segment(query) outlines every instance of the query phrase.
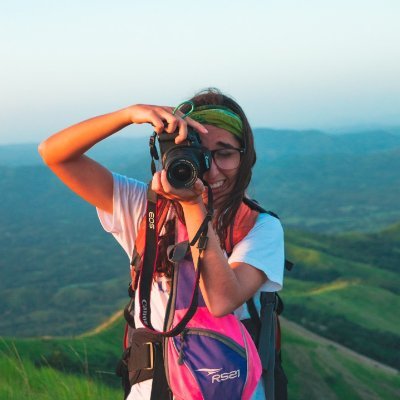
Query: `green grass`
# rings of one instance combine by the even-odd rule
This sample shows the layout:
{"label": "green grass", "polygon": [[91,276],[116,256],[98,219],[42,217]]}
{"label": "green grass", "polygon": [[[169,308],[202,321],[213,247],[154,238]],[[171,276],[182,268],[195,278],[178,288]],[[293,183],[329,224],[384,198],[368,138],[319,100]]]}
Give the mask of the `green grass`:
{"label": "green grass", "polygon": [[[120,317],[99,331],[73,338],[22,339],[16,340],[6,339],[0,340],[0,399],[15,400],[24,399],[33,400],[62,399],[69,400],[104,400],[121,398],[122,392],[119,381],[114,375],[110,365],[114,366],[119,355],[120,343],[124,325]],[[320,338],[316,338],[305,331],[283,320],[282,325],[283,364],[289,380],[289,398],[298,400],[343,399],[370,399],[391,400],[400,396],[400,375],[368,364],[350,354]]]}
{"label": "green grass", "polygon": [[31,361],[25,359],[22,361],[17,354],[13,356],[0,355],[0,400],[67,400],[113,400],[121,398],[121,391],[110,387],[99,381],[86,376],[79,376],[66,374],[49,367],[36,368]]}
{"label": "green grass", "polygon": [[364,364],[328,343],[316,341],[309,338],[303,333],[297,332],[283,322],[283,364],[289,380],[289,398],[299,400],[341,399],[352,400],[376,399],[383,400],[391,400],[400,396],[400,374],[386,372],[382,369]]}
{"label": "green grass", "polygon": [[365,284],[360,280],[348,280],[340,279],[328,284],[322,284],[310,282],[302,282],[294,279],[286,278],[284,298],[288,309],[290,305],[303,304],[305,309],[327,313],[334,315],[342,315],[364,328],[390,332],[394,334],[398,334],[398,311],[400,307],[400,300],[398,296],[388,291]]}
{"label": "green grass", "polygon": [[48,338],[14,339],[8,338],[0,340],[0,354],[9,357],[13,357],[16,353],[20,354],[22,358],[39,367],[51,367],[63,372],[78,375],[84,374],[95,379],[99,379],[108,384],[115,387],[119,386],[120,382],[114,373],[117,362],[122,353],[122,341],[124,329],[124,323],[121,317],[105,329],[101,330],[98,334],[88,334],[73,338]]}
{"label": "green grass", "polygon": [[[322,335],[345,345],[361,353],[399,369],[400,337],[398,329],[400,322],[398,311],[400,307],[400,275],[395,267],[398,263],[398,245],[397,238],[399,226],[395,225],[381,234],[349,234],[345,236],[331,236],[293,231],[288,231],[286,249],[287,257],[296,263],[292,272],[287,274],[282,295],[285,305],[285,316]],[[360,254],[360,248],[365,250]]]}

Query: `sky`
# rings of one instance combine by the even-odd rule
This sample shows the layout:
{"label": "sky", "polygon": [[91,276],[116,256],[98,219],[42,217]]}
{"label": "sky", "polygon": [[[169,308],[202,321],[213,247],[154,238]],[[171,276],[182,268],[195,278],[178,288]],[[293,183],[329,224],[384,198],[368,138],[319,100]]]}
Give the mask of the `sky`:
{"label": "sky", "polygon": [[[376,127],[400,126],[400,1],[396,0],[205,0],[201,1],[161,0],[131,1],[75,0],[64,1],[36,0],[2,0],[0,11],[0,144],[31,142],[39,142],[51,134],[78,121],[137,103],[176,105],[201,89],[213,86],[234,97],[245,110],[253,127],[304,129],[318,129],[330,131]],[[126,136],[147,134],[151,127],[128,127]]]}

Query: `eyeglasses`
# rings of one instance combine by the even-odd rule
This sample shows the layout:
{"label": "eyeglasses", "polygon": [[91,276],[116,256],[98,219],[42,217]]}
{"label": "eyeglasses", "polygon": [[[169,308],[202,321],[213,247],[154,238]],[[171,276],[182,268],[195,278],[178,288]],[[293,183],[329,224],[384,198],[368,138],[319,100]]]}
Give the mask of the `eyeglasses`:
{"label": "eyeglasses", "polygon": [[245,150],[241,148],[224,148],[222,149],[218,149],[210,151],[212,157],[218,168],[222,170],[231,170],[236,168],[240,166],[241,157],[244,153]]}

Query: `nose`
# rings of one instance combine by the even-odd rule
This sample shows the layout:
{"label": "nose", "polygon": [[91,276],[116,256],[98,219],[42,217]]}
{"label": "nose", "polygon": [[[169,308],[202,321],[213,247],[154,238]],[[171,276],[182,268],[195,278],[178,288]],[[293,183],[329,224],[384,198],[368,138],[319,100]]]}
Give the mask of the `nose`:
{"label": "nose", "polygon": [[213,180],[219,173],[220,172],[216,163],[212,159],[211,165],[209,170],[204,173],[204,180],[212,182]]}

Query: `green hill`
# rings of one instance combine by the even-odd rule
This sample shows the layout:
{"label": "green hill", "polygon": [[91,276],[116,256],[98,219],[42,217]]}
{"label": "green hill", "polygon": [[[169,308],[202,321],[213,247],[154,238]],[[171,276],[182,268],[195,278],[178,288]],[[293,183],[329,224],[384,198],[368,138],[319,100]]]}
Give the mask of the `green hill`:
{"label": "green hill", "polygon": [[399,296],[400,278],[397,266],[400,247],[399,241],[388,239],[386,231],[379,234],[360,234],[336,236],[324,236],[290,230],[287,234],[287,256],[297,262],[295,269],[287,276],[283,295],[286,305],[285,316],[300,323],[311,330],[385,363],[400,369],[400,336],[398,328],[400,324],[399,314],[400,300]]}
{"label": "green hill", "polygon": [[[399,138],[376,133],[368,136],[356,135],[352,138],[327,136],[317,132],[294,133],[270,132],[258,136],[258,161],[251,192],[264,206],[277,212],[282,218],[286,233],[287,255],[297,266],[287,275],[282,295],[286,306],[285,316],[319,334],[396,368],[400,369],[399,298],[400,209],[399,154]],[[93,209],[71,193],[43,166],[21,166],[14,157],[19,147],[10,147],[0,153],[0,165],[4,160],[9,165],[0,167],[0,189],[2,204],[0,213],[0,335],[24,337],[51,335],[63,337],[77,335],[100,324],[105,317],[122,308],[127,300],[126,289],[129,280],[128,259],[113,239],[102,231]],[[24,356],[32,354],[31,360],[34,366],[47,364],[69,372],[82,373],[82,360],[88,358],[88,371],[113,371],[115,358],[120,351],[119,338],[121,327],[116,327],[112,353],[89,342],[95,338],[63,339],[17,340],[17,347]],[[133,161],[115,156],[122,150],[117,140],[112,146],[99,149],[95,155],[122,173],[136,172],[141,179],[148,179],[146,152]],[[84,353],[97,346],[102,357]],[[125,155],[130,154],[130,140],[123,142]],[[24,147],[21,152],[29,162],[29,147]],[[306,352],[304,343],[296,350]],[[354,230],[374,233],[353,233]],[[323,362],[312,360],[310,364]]]}
{"label": "green hill", "polygon": [[[115,363],[119,355],[123,326],[121,319],[114,319],[96,331],[76,338],[56,338],[5,340],[0,342],[0,400],[39,399],[85,399],[89,400],[118,398],[122,393],[122,389],[118,389],[119,381],[113,374]],[[400,394],[400,378],[398,372],[362,357],[320,337],[284,319],[282,325],[283,332],[284,364],[289,380],[289,398],[298,400],[343,399],[378,399],[383,400],[397,398]]]}
{"label": "green hill", "polygon": [[269,161],[261,152],[255,168],[253,183],[251,189],[251,195],[267,207],[277,212],[288,226],[299,229],[324,233],[339,233],[345,231],[377,231],[399,220],[400,176],[400,149],[368,154],[326,154],[292,155]]}
{"label": "green hill", "polygon": [[[5,243],[0,260],[0,334],[10,336],[73,335],[92,328],[100,323],[104,317],[122,308],[127,300],[126,288],[129,281],[128,259],[112,238],[101,231],[94,210],[75,197],[54,180],[47,185],[33,176],[29,184],[43,186],[43,196],[55,199],[59,196],[68,199],[63,208],[59,208],[47,200],[48,208],[37,205],[37,213],[32,216],[22,208],[16,211],[17,219],[5,216],[10,225],[0,225]],[[297,264],[294,270],[287,275],[283,295],[286,305],[286,315],[314,331],[357,350],[378,360],[399,368],[399,338],[398,327],[399,289],[400,285],[397,264],[399,251],[398,230],[393,226],[379,233],[365,234],[325,235],[286,229],[287,256]],[[24,220],[26,230],[17,229]],[[68,216],[76,212],[74,220]],[[371,335],[375,341],[369,343]]]}
{"label": "green hill", "polygon": [[61,399],[113,400],[121,397],[122,390],[115,372],[116,361],[122,352],[122,335],[124,326],[120,317],[119,320],[112,319],[107,328],[96,334],[89,333],[75,338],[52,338],[48,337],[31,339],[1,339],[0,344],[0,400],[9,400],[30,399],[34,400]]}
{"label": "green hill", "polygon": [[332,399],[360,400],[369,399],[381,400],[398,398],[400,394],[400,377],[398,371],[387,368],[369,359],[364,358],[333,342],[328,341],[288,321],[283,321],[283,331],[284,365],[288,375],[289,385],[289,399],[309,400]]}
{"label": "green hill", "polygon": [[92,379],[85,376],[77,376],[66,374],[49,367],[36,368],[30,361],[24,360],[22,361],[15,357],[0,357],[0,400],[17,400],[21,399],[38,400],[51,400],[55,399],[60,400],[114,400],[122,397],[118,389],[109,387],[101,382]]}

